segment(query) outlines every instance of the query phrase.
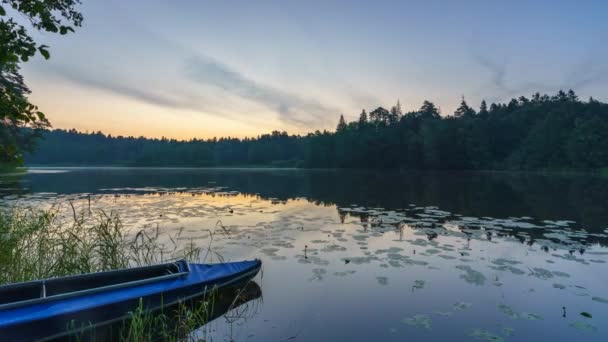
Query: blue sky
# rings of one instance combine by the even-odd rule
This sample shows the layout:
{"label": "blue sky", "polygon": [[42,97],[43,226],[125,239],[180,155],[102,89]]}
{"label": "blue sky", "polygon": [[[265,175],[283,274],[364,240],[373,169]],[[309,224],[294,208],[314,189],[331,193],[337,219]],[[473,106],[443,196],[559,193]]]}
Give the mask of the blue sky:
{"label": "blue sky", "polygon": [[83,27],[70,36],[36,35],[40,41],[51,46],[52,59],[46,62],[38,58],[24,67],[24,74],[33,91],[32,99],[49,116],[55,127],[102,131],[114,134],[176,137],[251,136],[277,129],[301,134],[317,129],[333,129],[341,112],[348,119],[356,119],[362,108],[389,107],[399,99],[406,110],[418,108],[425,98],[434,101],[446,116],[453,111],[463,95],[476,108],[481,100],[502,101],[537,91],[553,93],[562,88],[572,88],[584,98],[591,96],[605,101],[608,87],[608,3],[600,1],[305,1],[84,0],[81,8],[85,18]]}

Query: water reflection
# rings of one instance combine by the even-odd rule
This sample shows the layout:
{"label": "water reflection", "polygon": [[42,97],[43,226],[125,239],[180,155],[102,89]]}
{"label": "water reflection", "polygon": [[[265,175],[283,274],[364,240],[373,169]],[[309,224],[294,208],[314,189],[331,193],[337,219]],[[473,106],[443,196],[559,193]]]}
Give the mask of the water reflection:
{"label": "water reflection", "polygon": [[159,170],[108,169],[104,170],[72,170],[68,173],[26,175],[17,182],[22,188],[22,195],[8,194],[0,202],[7,205],[62,206],[69,199],[78,208],[94,207],[119,213],[125,224],[135,230],[164,231],[180,242],[207,246],[213,235],[213,254],[228,261],[259,257],[264,261],[263,277],[258,280],[264,290],[264,306],[251,320],[231,322],[215,320],[211,334],[218,339],[260,341],[296,339],[322,341],[348,341],[455,340],[524,341],[541,338],[562,341],[575,339],[606,340],[608,333],[601,323],[608,318],[608,274],[604,269],[608,258],[608,204],[603,200],[608,189],[604,177],[477,173],[433,174],[279,170]]}
{"label": "water reflection", "polygon": [[351,171],[330,171],[231,169],[137,169],[123,168],[69,169],[64,173],[30,173],[22,176],[2,177],[0,194],[43,192],[64,194],[105,192],[101,189],[122,189],[126,194],[158,189],[190,189],[218,186],[245,194],[254,195],[280,203],[290,199],[305,198],[316,204],[346,206],[353,204],[372,208],[399,209],[414,204],[418,206],[434,206],[466,216],[515,217],[529,216],[540,219],[555,219],[575,221],[585,229],[605,229],[608,221],[608,205],[605,200],[608,190],[608,178],[590,175],[547,175],[520,173],[414,173]]}

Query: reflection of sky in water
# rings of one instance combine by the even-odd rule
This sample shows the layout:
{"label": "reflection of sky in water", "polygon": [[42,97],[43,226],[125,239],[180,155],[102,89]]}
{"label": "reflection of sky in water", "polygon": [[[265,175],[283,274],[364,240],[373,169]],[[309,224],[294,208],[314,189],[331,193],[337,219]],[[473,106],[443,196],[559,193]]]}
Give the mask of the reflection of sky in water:
{"label": "reflection of sky in water", "polygon": [[[263,299],[252,315],[229,323],[225,317],[215,321],[207,332],[215,341],[231,337],[238,341],[316,340],[322,341],[415,340],[448,340],[527,341],[532,339],[555,340],[607,340],[608,332],[602,322],[608,321],[608,274],[605,263],[608,259],[608,249],[590,241],[606,241],[608,231],[588,233],[575,228],[576,224],[568,221],[519,218],[466,217],[434,207],[418,207],[414,204],[395,210],[356,206],[317,205],[304,199],[280,200],[239,193],[217,183],[205,186],[164,189],[144,187],[104,189],[105,194],[91,194],[91,207],[117,212],[127,226],[136,231],[143,229],[154,232],[157,228],[184,243],[193,241],[203,247],[207,245],[211,230],[214,235],[212,249],[228,261],[257,257],[264,261],[263,273],[255,279],[262,288]],[[72,199],[77,207],[87,208],[88,194],[70,194],[32,193],[18,198],[5,198],[3,203],[43,206],[55,205],[60,210],[69,210],[65,200]]]}

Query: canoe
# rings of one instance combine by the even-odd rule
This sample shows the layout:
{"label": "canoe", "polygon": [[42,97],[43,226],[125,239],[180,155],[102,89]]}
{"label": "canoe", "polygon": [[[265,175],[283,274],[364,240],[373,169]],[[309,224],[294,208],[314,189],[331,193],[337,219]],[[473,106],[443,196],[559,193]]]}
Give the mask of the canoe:
{"label": "canoe", "polygon": [[7,341],[51,340],[68,334],[76,327],[86,325],[92,327],[122,320],[141,304],[147,310],[154,310],[206,294],[212,291],[248,281],[256,275],[261,267],[261,261],[257,260],[215,264],[195,264],[183,260],[175,262],[158,265],[54,278],[0,286],[0,340]]}

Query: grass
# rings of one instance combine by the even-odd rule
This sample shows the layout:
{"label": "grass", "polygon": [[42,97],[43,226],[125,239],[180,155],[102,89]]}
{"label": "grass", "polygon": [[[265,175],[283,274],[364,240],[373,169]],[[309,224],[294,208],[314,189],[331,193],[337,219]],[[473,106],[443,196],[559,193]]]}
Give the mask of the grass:
{"label": "grass", "polygon": [[[205,249],[197,246],[192,240],[180,246],[176,243],[178,236],[163,236],[158,227],[152,234],[143,230],[134,234],[127,231],[117,215],[100,210],[92,210],[88,208],[77,210],[70,201],[71,213],[67,215],[56,208],[47,210],[16,208],[0,208],[0,285],[31,280],[154,264],[185,258],[190,261],[201,261],[202,253]],[[141,305],[130,313],[130,318],[122,323],[118,334],[121,341],[147,341],[153,339],[168,341],[185,340],[190,331],[206,323],[213,314],[215,291],[212,291],[210,296],[189,305],[179,305],[170,312],[150,313]],[[210,244],[206,248],[204,259],[213,252]],[[75,325],[73,331],[82,331],[82,325],[77,330]]]}

